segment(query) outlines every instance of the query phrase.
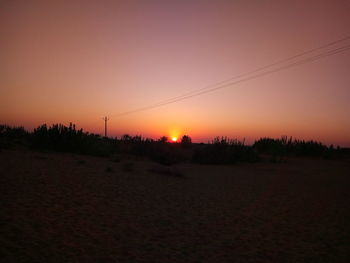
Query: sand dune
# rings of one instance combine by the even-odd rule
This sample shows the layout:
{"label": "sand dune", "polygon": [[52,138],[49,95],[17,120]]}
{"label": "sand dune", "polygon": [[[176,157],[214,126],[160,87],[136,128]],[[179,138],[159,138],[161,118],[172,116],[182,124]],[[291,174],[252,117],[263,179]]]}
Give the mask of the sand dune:
{"label": "sand dune", "polygon": [[115,163],[109,159],[67,154],[7,150],[0,152],[0,173],[1,227],[0,242],[2,262],[350,262],[350,176],[350,162],[308,159],[290,159],[286,162],[277,164],[268,163],[246,164],[231,166],[211,166],[184,164],[173,167],[165,167],[143,160],[124,160]]}

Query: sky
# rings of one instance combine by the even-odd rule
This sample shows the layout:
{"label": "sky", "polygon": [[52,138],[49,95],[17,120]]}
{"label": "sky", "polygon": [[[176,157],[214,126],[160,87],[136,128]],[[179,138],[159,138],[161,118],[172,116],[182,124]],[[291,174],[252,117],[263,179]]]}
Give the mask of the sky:
{"label": "sky", "polygon": [[[289,68],[171,104],[145,111],[120,116],[121,113],[144,107],[208,86],[345,37],[350,36],[350,0],[306,0],[196,1],[151,1],[28,1],[2,0],[0,4],[0,123],[21,126],[32,129],[43,123],[51,124],[72,122],[86,131],[103,134],[105,125],[101,117],[108,116],[108,136],[115,136],[140,134],[149,137],[190,135],[195,142],[206,142],[216,136],[226,136],[251,142],[260,137],[278,137],[285,135],[307,140],[312,139],[326,143],[350,147],[350,50],[295,67]],[[336,46],[349,45],[349,40]]]}

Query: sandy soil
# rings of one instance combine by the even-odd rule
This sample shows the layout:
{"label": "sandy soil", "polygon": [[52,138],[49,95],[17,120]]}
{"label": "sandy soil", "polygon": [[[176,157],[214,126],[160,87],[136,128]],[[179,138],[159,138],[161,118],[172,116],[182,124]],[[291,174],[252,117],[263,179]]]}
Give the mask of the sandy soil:
{"label": "sandy soil", "polygon": [[303,159],[292,159],[280,164],[262,163],[231,166],[208,166],[185,164],[170,168],[162,167],[150,162],[133,160],[114,162],[109,159],[66,154],[6,150],[0,153],[0,254],[1,262],[298,262],[350,262],[350,162]]}

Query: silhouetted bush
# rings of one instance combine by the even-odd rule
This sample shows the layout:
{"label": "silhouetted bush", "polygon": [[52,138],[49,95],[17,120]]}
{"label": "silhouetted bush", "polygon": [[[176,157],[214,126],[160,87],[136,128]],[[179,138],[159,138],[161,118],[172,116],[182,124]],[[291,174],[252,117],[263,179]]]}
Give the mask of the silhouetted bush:
{"label": "silhouetted bush", "polygon": [[123,153],[147,157],[156,162],[165,165],[171,165],[182,161],[185,159],[181,152],[178,144],[171,143],[167,142],[168,138],[164,136],[159,139],[160,140],[155,141],[151,139],[143,138],[140,136],[135,136],[123,135],[119,141],[119,150]]}
{"label": "silhouetted bush", "polygon": [[20,143],[22,144],[29,138],[30,134],[23,128],[25,127],[11,127],[7,125],[0,125],[0,149],[5,149],[10,148],[10,146],[14,143]]}
{"label": "silhouetted bush", "polygon": [[17,138],[22,138],[28,136],[29,134],[22,126],[16,127],[11,127],[7,125],[0,125],[0,136],[3,137],[12,138],[10,139]]}
{"label": "silhouetted bush", "polygon": [[158,141],[158,142],[165,143],[168,141],[168,137],[164,136],[162,136]]}
{"label": "silhouetted bush", "polygon": [[217,137],[207,144],[197,148],[194,153],[193,158],[193,162],[197,163],[206,164],[233,164],[237,162],[254,162],[259,159],[258,155],[251,147],[243,145],[244,143],[237,140],[233,140],[226,137],[221,138]]}
{"label": "silhouetted bush", "polygon": [[149,153],[150,158],[154,161],[160,164],[165,165],[171,165],[184,161],[184,157],[176,146],[178,145],[168,143],[163,145],[158,143],[159,144],[154,144]]}
{"label": "silhouetted bush", "polygon": [[309,156],[329,158],[333,158],[340,153],[339,149],[335,149],[332,145],[328,147],[319,142],[311,140],[310,141],[298,140],[290,138],[288,139],[285,135],[279,139],[266,138],[262,138],[254,142],[253,147],[260,153],[269,154],[275,157],[279,157],[288,155],[301,156]]}
{"label": "silhouetted bush", "polygon": [[181,140],[181,145],[185,148],[191,148],[192,144],[192,140],[191,137],[187,136],[189,135],[184,135]]}
{"label": "silhouetted bush", "polygon": [[77,131],[74,124],[70,123],[69,128],[61,124],[55,124],[48,128],[46,124],[40,126],[33,131],[32,135],[32,139],[33,147],[39,149],[44,150],[48,150],[66,152],[74,152],[78,153],[94,155],[99,156],[106,156],[110,154],[115,151],[115,147],[112,140],[107,138],[102,138],[101,136],[85,132],[81,129]]}

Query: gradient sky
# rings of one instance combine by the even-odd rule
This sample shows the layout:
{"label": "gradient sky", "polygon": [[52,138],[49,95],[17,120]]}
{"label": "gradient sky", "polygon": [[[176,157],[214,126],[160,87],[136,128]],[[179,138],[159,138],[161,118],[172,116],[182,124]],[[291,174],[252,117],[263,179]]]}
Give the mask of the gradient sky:
{"label": "gradient sky", "polygon": [[206,141],[216,136],[227,136],[241,139],[245,137],[250,142],[262,136],[277,137],[286,135],[304,139],[313,139],[344,146],[350,146],[350,51],[345,52],[297,67],[275,73],[210,93],[148,111],[117,117],[119,113],[145,106],[207,86],[350,35],[350,0],[234,1],[166,1],[22,1],[2,0],[0,7],[0,123],[24,126],[31,129],[43,123],[74,123],[90,132],[103,133],[103,116],[110,116],[109,136],[119,136],[125,133],[142,135],[155,138],[165,135],[170,136],[188,134],[196,141]]}

